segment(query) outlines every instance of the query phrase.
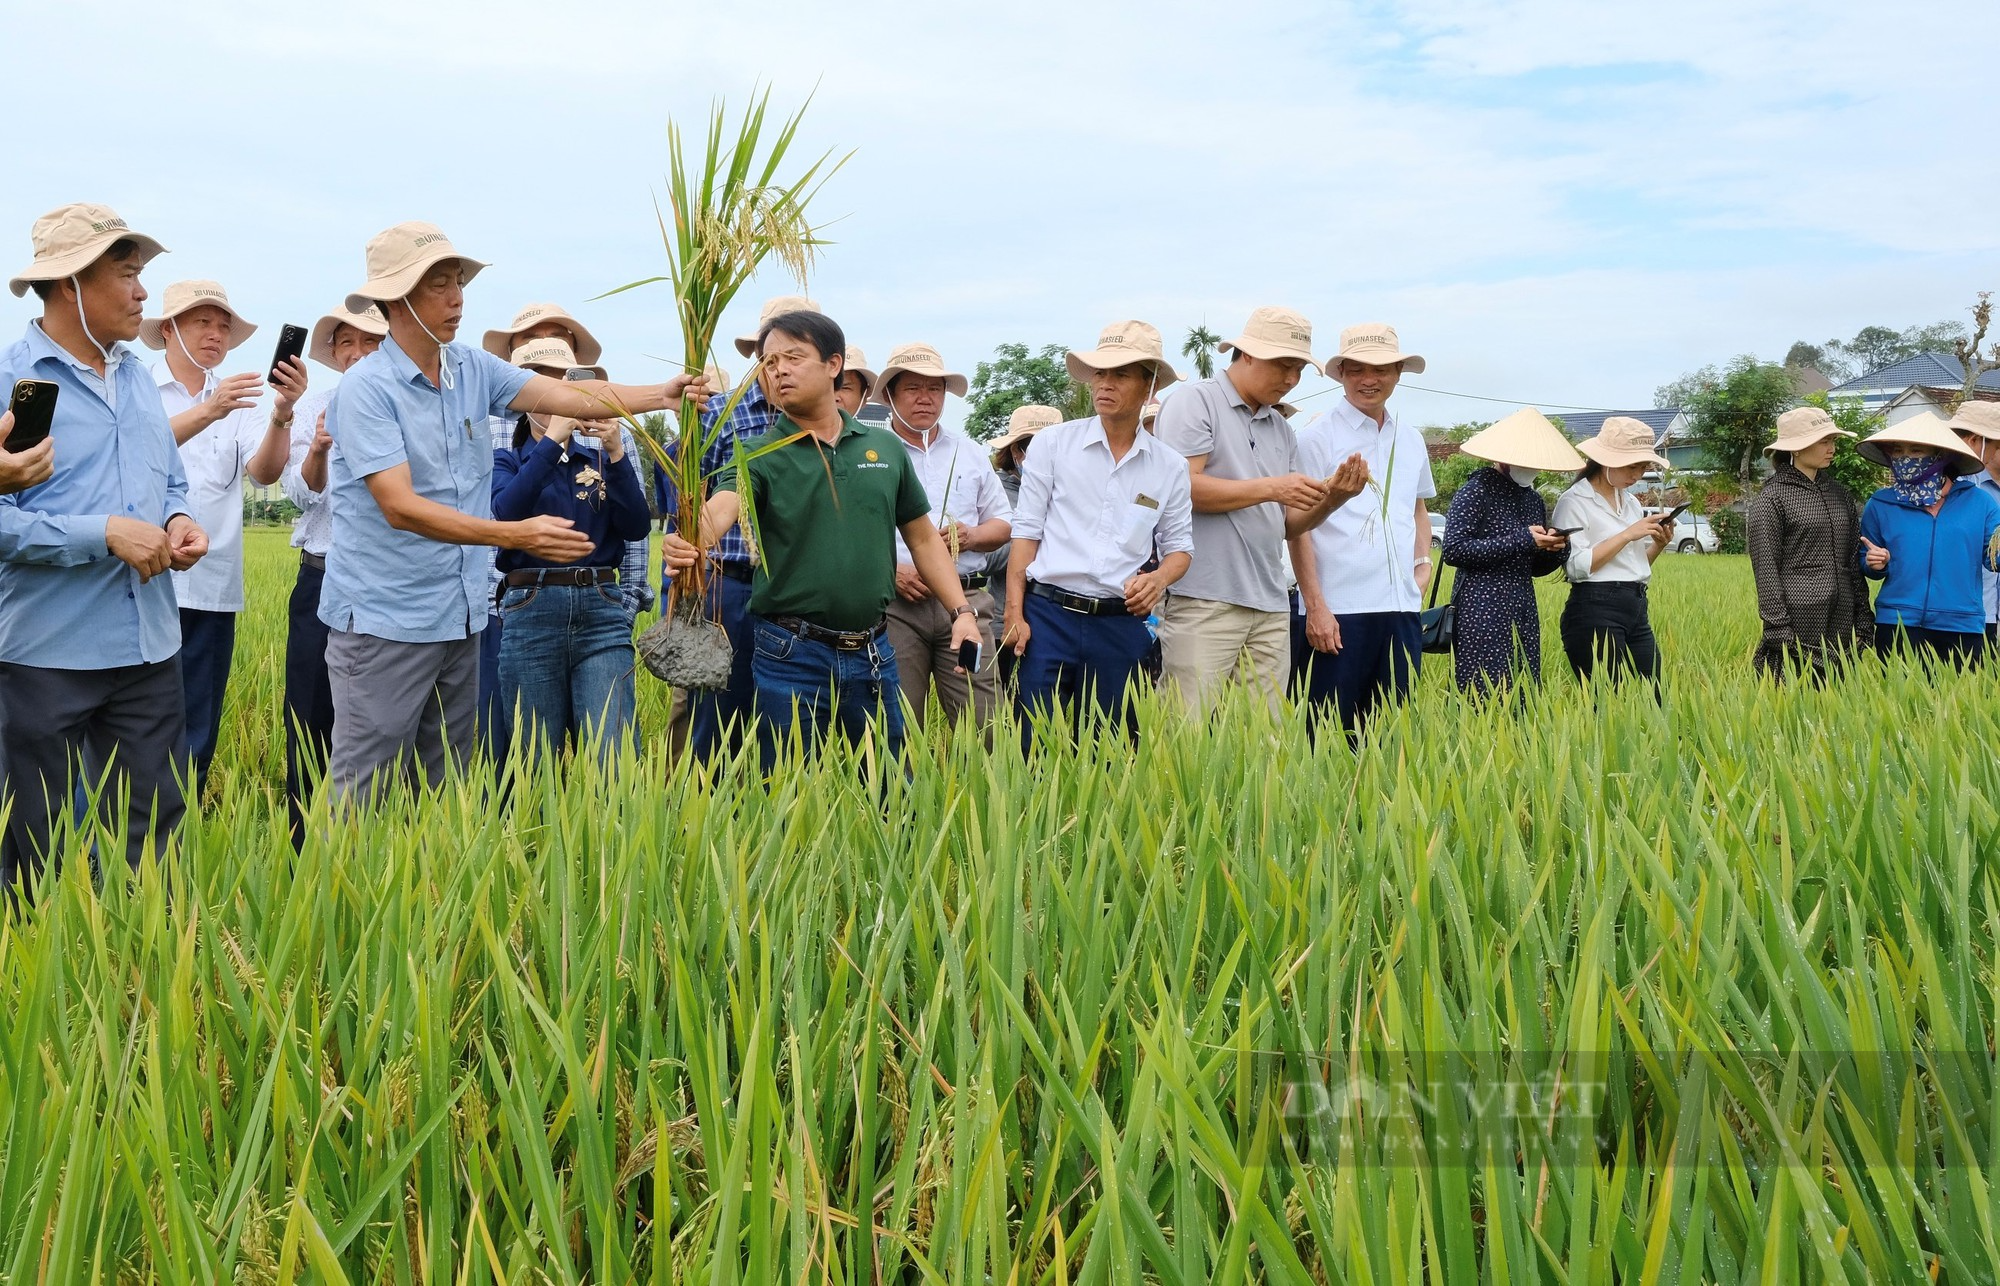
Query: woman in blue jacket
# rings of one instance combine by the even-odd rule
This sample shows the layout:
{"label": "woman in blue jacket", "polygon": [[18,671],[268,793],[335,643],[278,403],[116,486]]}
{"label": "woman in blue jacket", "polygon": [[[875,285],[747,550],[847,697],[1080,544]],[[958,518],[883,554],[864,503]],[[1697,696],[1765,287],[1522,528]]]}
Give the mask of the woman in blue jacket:
{"label": "woman in blue jacket", "polygon": [[[525,746],[543,740],[553,748],[601,737],[603,752],[612,753],[635,717],[634,654],[630,620],[620,591],[619,570],[627,542],[643,540],[650,530],[650,516],[634,461],[627,456],[617,421],[577,422],[558,417],[522,415],[510,447],[496,450],[492,481],[494,518],[507,522],[543,514],[567,518],[594,542],[591,554],[572,564],[550,564],[518,551],[500,551],[496,566],[502,577],[499,693]],[[514,365],[561,371],[577,364],[567,345],[558,339],[533,340],[513,355]]]}
{"label": "woman in blue jacket", "polygon": [[1979,471],[1982,464],[1936,416],[1925,414],[1874,434],[1856,447],[1860,454],[1891,469],[1892,483],[1871,496],[1861,516],[1859,558],[1866,577],[1883,582],[1874,603],[1876,647],[1881,652],[1909,651],[1974,667],[1985,650],[1982,569],[2000,571],[2000,503],[1980,489],[1960,484],[1957,479]]}

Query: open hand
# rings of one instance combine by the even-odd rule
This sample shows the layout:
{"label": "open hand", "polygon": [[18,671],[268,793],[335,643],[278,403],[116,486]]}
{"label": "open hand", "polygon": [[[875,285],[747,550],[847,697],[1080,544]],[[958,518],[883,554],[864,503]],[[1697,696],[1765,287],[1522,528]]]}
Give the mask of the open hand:
{"label": "open hand", "polygon": [[1349,456],[1326,481],[1326,490],[1338,497],[1341,504],[1358,495],[1365,489],[1370,479],[1370,471],[1366,460],[1358,452]]}

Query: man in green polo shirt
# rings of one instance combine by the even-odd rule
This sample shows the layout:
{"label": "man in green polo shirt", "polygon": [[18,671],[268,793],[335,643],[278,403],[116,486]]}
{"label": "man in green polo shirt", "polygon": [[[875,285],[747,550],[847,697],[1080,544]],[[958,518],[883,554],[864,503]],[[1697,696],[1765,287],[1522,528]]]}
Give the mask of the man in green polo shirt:
{"label": "man in green polo shirt", "polygon": [[[894,654],[884,627],[884,610],[895,593],[897,552],[894,535],[900,532],[921,578],[953,617],[952,646],[980,641],[977,620],[962,591],[955,562],[929,514],[930,505],[906,450],[889,431],[864,424],[839,409],[834,395],[845,361],[845,338],[838,325],[818,312],[792,312],[767,319],[758,334],[758,359],[770,397],[783,413],[770,432],[742,445],[760,553],[749,602],[754,648],[752,670],[761,763],[768,774],[796,723],[808,750],[833,726],[852,741],[866,736],[870,719],[882,719],[892,754],[900,754],[904,734]],[[664,560],[675,570],[689,567],[743,512],[738,469],[731,465],[720,474],[701,516],[698,546],[675,534],[664,538]]]}

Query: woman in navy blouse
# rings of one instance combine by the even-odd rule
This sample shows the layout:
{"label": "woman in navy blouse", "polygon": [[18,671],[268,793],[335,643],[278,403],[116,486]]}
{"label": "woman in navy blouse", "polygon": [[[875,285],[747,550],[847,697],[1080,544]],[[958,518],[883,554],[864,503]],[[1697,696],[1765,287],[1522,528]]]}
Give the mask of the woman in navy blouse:
{"label": "woman in navy blouse", "polygon": [[[593,541],[592,553],[572,564],[546,563],[520,551],[501,551],[496,566],[502,577],[499,691],[525,744],[545,743],[551,748],[601,738],[601,752],[610,756],[633,723],[635,658],[630,621],[619,588],[619,568],[627,542],[645,539],[651,520],[634,460],[628,457],[619,423],[530,414],[520,417],[510,448],[496,449],[492,483],[494,518],[511,521],[544,514],[568,519]],[[577,363],[560,339],[540,339],[514,352],[513,363],[561,375]]]}

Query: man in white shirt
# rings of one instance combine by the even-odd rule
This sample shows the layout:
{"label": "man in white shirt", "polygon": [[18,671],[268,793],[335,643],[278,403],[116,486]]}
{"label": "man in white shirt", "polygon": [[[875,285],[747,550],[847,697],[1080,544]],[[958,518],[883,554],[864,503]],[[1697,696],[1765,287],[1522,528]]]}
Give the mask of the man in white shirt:
{"label": "man in white shirt", "polygon": [[961,432],[939,426],[947,393],[963,398],[968,385],[964,375],[948,371],[936,349],[920,343],[896,347],[882,371],[876,400],[890,408],[889,426],[907,451],[928,499],[932,519],[954,555],[965,600],[974,608],[984,659],[977,669],[960,674],[952,640],[953,620],[922,579],[899,532],[896,536],[897,558],[896,593],[885,613],[902,695],[909,707],[912,726],[920,729],[933,691],[951,727],[969,710],[982,731],[991,723],[998,695],[995,659],[995,610],[986,569],[986,555],[1009,541],[1011,507],[985,449]]}
{"label": "man in white shirt", "polygon": [[1386,405],[1404,371],[1421,372],[1424,358],[1401,352],[1394,328],[1370,322],[1344,330],[1328,372],[1343,385],[1344,398],[1299,433],[1299,462],[1306,473],[1327,473],[1358,456],[1371,483],[1366,493],[1338,507],[1295,551],[1302,609],[1292,628],[1303,637],[1305,666],[1295,681],[1316,717],[1336,708],[1344,728],[1353,736],[1380,701],[1404,699],[1420,665],[1422,596],[1433,574],[1427,501],[1437,493],[1422,432],[1403,423]]}
{"label": "man in white shirt", "polygon": [[173,282],[164,292],[161,316],[141,321],[141,340],[165,356],[154,372],[188,478],[188,504],[209,538],[209,556],[173,578],[183,637],[180,661],[185,692],[187,737],[194,765],[197,798],[214,755],[234,649],[236,616],[244,608],[242,522],[244,476],[263,487],[278,481],[286,462],[294,406],[308,385],[303,361],[291,358],[272,374],[276,400],[267,416],[256,409],[265,376],[254,371],[219,378],[216,373],[223,360],[258,329],[235,311],[222,287],[211,280]]}
{"label": "man in white shirt", "polygon": [[1087,706],[1136,734],[1126,695],[1153,640],[1145,622],[1171,586],[1187,573],[1194,545],[1189,473],[1185,458],[1140,429],[1140,411],[1157,391],[1179,378],[1166,361],[1157,328],[1128,320],[1105,328],[1095,349],[1068,354],[1069,373],[1091,388],[1096,416],[1039,430],[1023,459],[1008,562],[1007,610],[1002,645],[1015,649],[1024,749],[1032,737],[1034,713],[1060,711],[1073,718]]}

